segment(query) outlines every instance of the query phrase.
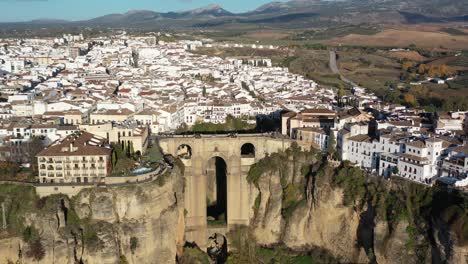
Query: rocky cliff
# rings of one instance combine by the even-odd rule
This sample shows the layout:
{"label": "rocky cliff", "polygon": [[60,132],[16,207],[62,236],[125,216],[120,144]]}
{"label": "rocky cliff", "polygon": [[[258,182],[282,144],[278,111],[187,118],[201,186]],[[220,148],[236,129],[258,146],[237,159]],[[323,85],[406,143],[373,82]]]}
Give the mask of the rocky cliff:
{"label": "rocky cliff", "polygon": [[[246,230],[228,235],[228,243],[234,251],[228,259],[233,263],[253,263],[266,258],[264,262],[293,263],[313,260],[326,263],[342,262],[347,263],[464,263],[468,249],[468,214],[466,208],[468,201],[466,194],[438,187],[430,188],[398,179],[387,181],[366,176],[362,171],[347,164],[340,165],[324,160],[321,154],[314,152],[302,152],[296,145],[285,152],[273,154],[253,165],[248,174],[251,196],[251,226]],[[84,190],[71,199],[62,195],[39,199],[32,187],[9,185],[0,185],[0,203],[4,207],[5,217],[0,213],[0,224],[7,223],[6,229],[0,229],[0,263],[163,263],[174,263],[178,255],[180,263],[194,263],[195,258],[205,263],[208,256],[195,247],[186,249],[183,255],[185,224],[183,166],[176,166],[173,171],[149,183],[117,187],[102,187]],[[264,252],[258,245],[275,250]],[[315,258],[314,252],[320,252],[319,259]],[[235,247],[244,248],[236,253]]]}
{"label": "rocky cliff", "polygon": [[254,165],[249,174],[249,179],[252,184],[252,192],[256,193],[256,199],[251,201],[252,207],[252,222],[251,231],[259,244],[268,247],[283,245],[298,252],[306,252],[319,248],[336,257],[341,263],[463,263],[468,248],[467,225],[468,217],[466,209],[467,197],[459,192],[436,188],[431,188],[397,179],[389,181],[366,177],[361,170],[348,165],[333,165],[323,160],[320,154],[312,152],[302,152],[294,148],[284,153],[275,154]]}
{"label": "rocky cliff", "polygon": [[8,229],[1,232],[0,247],[0,263],[110,263],[175,263],[178,245],[183,246],[184,232],[184,208],[183,193],[184,183],[181,171],[176,167],[171,173],[162,176],[156,181],[139,185],[103,188],[96,188],[84,190],[71,199],[65,196],[53,196],[41,199],[36,198],[32,188],[12,186],[2,186],[3,190],[0,194],[0,198],[7,206],[7,215]]}

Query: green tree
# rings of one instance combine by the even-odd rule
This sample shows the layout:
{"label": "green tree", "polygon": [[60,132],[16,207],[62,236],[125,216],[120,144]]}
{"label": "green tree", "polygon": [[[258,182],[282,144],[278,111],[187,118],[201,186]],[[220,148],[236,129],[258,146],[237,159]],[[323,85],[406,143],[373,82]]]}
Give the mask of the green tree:
{"label": "green tree", "polygon": [[128,149],[127,144],[123,143],[122,146],[122,154],[128,157]]}
{"label": "green tree", "polygon": [[115,150],[113,152],[112,150],[112,155],[111,160],[112,166],[115,167],[117,163],[117,154]]}
{"label": "green tree", "polygon": [[130,157],[134,158],[135,156],[135,152],[133,144],[133,142],[130,142],[129,145],[129,151]]}

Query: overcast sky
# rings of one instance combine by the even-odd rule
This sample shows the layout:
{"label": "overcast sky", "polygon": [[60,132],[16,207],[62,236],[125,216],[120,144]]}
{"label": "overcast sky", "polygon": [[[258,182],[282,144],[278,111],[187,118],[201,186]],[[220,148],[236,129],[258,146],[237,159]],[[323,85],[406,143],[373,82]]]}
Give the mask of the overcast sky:
{"label": "overcast sky", "polygon": [[27,21],[35,19],[50,18],[55,19],[78,20],[93,18],[99,16],[112,13],[123,13],[129,10],[141,10],[141,9],[165,12],[186,10],[201,7],[215,3],[219,4],[228,11],[235,12],[240,12],[249,11],[273,0],[0,0],[0,21],[5,22]]}

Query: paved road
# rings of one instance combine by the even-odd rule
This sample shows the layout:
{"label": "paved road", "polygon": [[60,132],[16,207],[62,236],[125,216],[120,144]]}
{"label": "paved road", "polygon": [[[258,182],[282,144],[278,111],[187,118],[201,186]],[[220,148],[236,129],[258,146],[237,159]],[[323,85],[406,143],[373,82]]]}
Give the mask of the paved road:
{"label": "paved road", "polygon": [[337,67],[336,53],[334,50],[330,50],[329,53],[330,56],[329,63],[330,68],[333,73],[336,74],[340,75],[340,79],[345,82],[349,84],[354,87],[358,86],[357,84],[343,76],[339,70],[338,65]]}

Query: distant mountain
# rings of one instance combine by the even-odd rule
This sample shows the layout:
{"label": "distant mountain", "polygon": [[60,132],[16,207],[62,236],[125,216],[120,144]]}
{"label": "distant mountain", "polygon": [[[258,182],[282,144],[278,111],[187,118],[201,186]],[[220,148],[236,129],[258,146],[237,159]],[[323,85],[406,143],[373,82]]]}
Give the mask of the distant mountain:
{"label": "distant mountain", "polygon": [[196,16],[194,17],[201,16],[211,16],[216,17],[231,16],[235,15],[232,13],[227,11],[217,4],[213,4],[205,7],[200,8],[192,10],[186,12],[182,12],[182,14],[187,15]]}
{"label": "distant mountain", "polygon": [[398,23],[426,23],[456,21],[465,21],[468,14],[468,5],[465,0],[295,0],[287,2],[271,2],[248,12],[236,14],[223,9],[220,5],[215,4],[200,8],[186,11],[161,13],[147,10],[135,10],[122,14],[111,14],[84,21],[77,21],[69,22],[61,20],[50,20],[44,19],[20,23],[1,23],[0,28],[31,27],[56,25],[61,27],[72,26],[98,26],[136,28],[147,29],[168,28],[218,27],[230,24],[251,24],[257,26],[266,26],[272,28],[304,28],[350,24],[371,23],[375,24]]}
{"label": "distant mountain", "polygon": [[30,23],[39,24],[49,24],[64,23],[68,23],[68,21],[60,19],[36,19],[31,21],[30,22]]}
{"label": "distant mountain", "polygon": [[161,14],[153,11],[143,10],[133,10],[123,14],[111,14],[95,18],[87,21],[75,22],[81,24],[99,25],[112,26],[120,26],[131,25],[135,23],[140,23],[146,21],[153,21],[161,18]]}

